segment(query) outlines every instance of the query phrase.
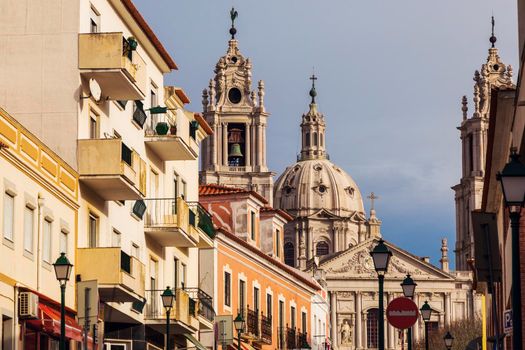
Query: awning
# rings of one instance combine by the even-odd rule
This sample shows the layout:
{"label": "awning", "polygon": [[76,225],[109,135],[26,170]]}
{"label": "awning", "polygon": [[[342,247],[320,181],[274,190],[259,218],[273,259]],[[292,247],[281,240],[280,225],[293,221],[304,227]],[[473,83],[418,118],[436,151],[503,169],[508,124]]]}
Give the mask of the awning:
{"label": "awning", "polygon": [[[52,307],[39,303],[38,307],[40,311],[40,318],[35,320],[28,320],[27,323],[34,327],[45,331],[56,336],[60,336],[61,329],[60,312]],[[65,336],[70,339],[81,342],[83,338],[81,326],[76,322],[74,318],[65,314],[66,327],[65,325],[66,332]]]}
{"label": "awning", "polygon": [[209,349],[200,343],[193,335],[188,333],[184,333],[183,336],[188,340],[195,345],[196,349],[201,350],[209,350]]}

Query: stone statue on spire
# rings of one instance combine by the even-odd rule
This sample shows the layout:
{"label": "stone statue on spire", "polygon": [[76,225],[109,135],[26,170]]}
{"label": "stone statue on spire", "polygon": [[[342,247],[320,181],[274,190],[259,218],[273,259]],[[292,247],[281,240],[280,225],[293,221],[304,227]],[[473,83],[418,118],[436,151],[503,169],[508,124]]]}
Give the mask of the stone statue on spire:
{"label": "stone statue on spire", "polygon": [[230,11],[230,16],[232,24],[231,25],[229,32],[231,35],[231,39],[234,40],[235,38],[236,30],[235,25],[235,21],[238,16],[238,12],[232,7],[232,8]]}

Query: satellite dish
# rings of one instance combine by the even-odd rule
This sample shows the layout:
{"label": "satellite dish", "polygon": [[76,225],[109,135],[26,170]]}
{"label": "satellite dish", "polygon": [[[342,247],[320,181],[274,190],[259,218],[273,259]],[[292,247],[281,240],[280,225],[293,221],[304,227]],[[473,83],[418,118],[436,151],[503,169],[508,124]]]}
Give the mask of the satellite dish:
{"label": "satellite dish", "polygon": [[97,81],[93,78],[92,77],[89,81],[89,87],[90,93],[93,98],[96,102],[99,102],[101,98],[102,93],[101,88]]}

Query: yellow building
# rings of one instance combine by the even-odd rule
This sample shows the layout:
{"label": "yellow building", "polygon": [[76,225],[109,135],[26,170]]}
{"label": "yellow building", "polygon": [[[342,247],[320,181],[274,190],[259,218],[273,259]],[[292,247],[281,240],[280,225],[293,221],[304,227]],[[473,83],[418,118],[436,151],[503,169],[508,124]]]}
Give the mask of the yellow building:
{"label": "yellow building", "polygon": [[[0,109],[0,188],[1,192],[0,211],[1,242],[0,247],[0,312],[2,319],[0,325],[1,341],[0,348],[5,350],[22,349],[56,349],[58,345],[57,341],[60,331],[60,288],[52,265],[63,251],[74,265],[76,259],[75,246],[77,236],[78,174],[58,156],[2,109]],[[70,341],[82,341],[81,327],[75,322],[75,270],[72,271],[71,278],[66,287],[67,325],[66,338]]]}

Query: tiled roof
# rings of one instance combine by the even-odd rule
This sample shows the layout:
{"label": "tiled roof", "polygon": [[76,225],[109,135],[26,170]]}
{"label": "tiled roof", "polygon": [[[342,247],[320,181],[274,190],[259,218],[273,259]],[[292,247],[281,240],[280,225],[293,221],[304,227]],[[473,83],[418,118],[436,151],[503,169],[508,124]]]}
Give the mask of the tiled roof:
{"label": "tiled roof", "polygon": [[220,185],[212,184],[203,185],[199,186],[199,195],[202,196],[223,195],[236,194],[250,194],[254,196],[266,204],[267,200],[262,196],[256,192],[240,188],[230,187]]}
{"label": "tiled roof", "polygon": [[292,221],[294,218],[284,210],[278,209],[269,206],[265,206],[260,209],[260,212],[265,213],[265,212],[272,213],[276,213],[284,218],[289,221]]}

